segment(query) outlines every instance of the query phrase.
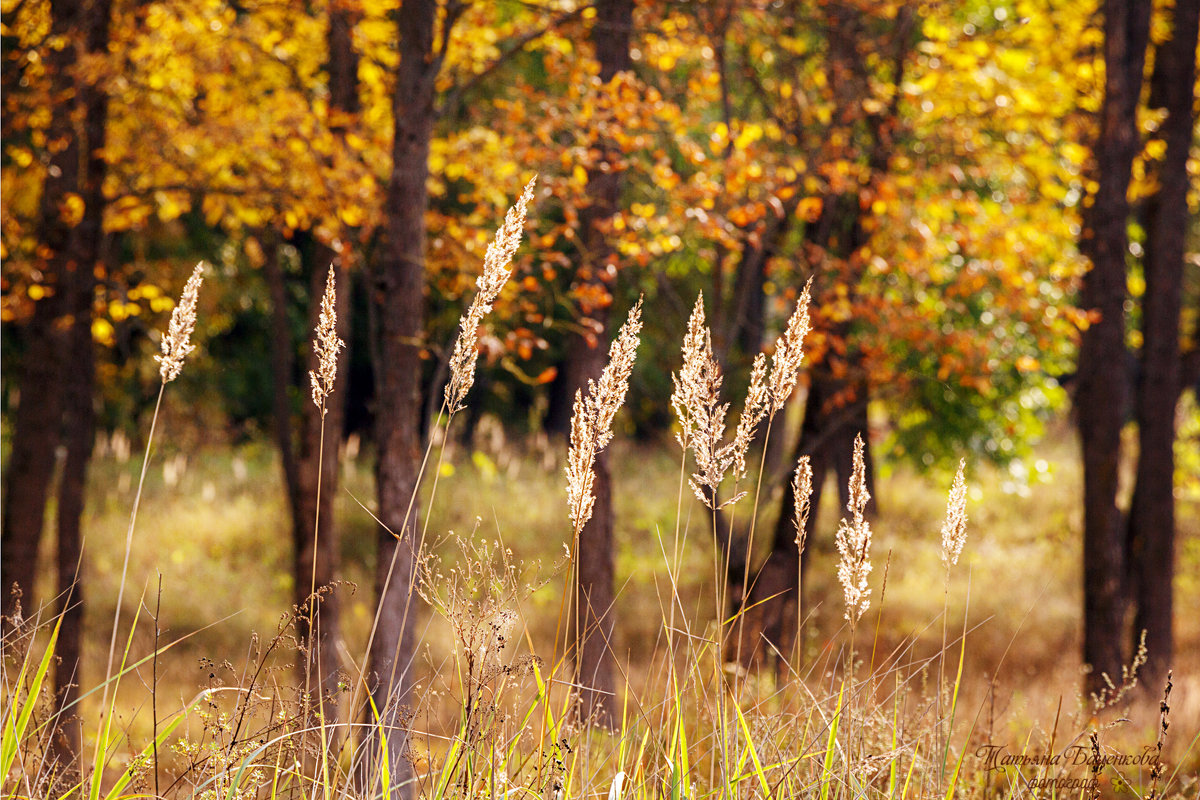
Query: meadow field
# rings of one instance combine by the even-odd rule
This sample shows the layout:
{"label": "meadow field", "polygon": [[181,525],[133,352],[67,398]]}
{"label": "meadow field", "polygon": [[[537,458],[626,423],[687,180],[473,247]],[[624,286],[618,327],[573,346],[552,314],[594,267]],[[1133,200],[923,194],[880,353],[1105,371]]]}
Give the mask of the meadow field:
{"label": "meadow field", "polygon": [[[469,447],[451,440],[422,500],[430,565],[418,607],[419,653],[412,761],[421,796],[602,797],[1195,797],[1200,760],[1200,622],[1192,611],[1200,605],[1200,498],[1186,481],[1180,501],[1177,649],[1167,737],[1159,740],[1161,687],[1134,687],[1101,709],[1081,693],[1080,469],[1072,427],[1063,417],[1029,457],[1007,468],[970,465],[967,538],[960,562],[945,576],[940,533],[951,476],[883,461],[873,548],[872,603],[858,626],[852,659],[832,533],[844,512],[827,491],[805,578],[801,645],[784,674],[719,663],[713,572],[716,550],[703,505],[680,493],[679,451],[674,444],[617,442],[612,456],[617,535],[616,650],[621,669],[621,732],[595,730],[572,719],[566,670],[553,663],[570,528],[564,491],[565,444],[508,440],[498,421],[486,419]],[[285,627],[293,595],[288,521],[276,451],[263,441],[232,445],[188,425],[187,410],[168,406],[142,494],[122,613],[126,663],[143,662],[123,676],[113,697],[86,694],[80,710],[88,754],[109,720],[101,782],[38,784],[36,761],[44,746],[32,725],[16,756],[14,793],[51,797],[93,789],[90,796],[353,797],[351,738],[295,723],[295,644]],[[99,441],[89,494],[84,565],[87,604],[82,685],[86,691],[102,681],[129,517],[138,484],[140,444],[119,435]],[[373,613],[372,457],[352,439],[339,453],[343,483],[338,498],[346,675],[359,669]],[[9,718],[21,705],[53,620],[41,619],[24,666],[11,647],[4,664]],[[502,647],[472,659],[462,643],[487,627],[505,631]],[[333,772],[312,769],[301,744],[321,730],[317,751]],[[147,746],[172,719],[180,721],[151,760]],[[1132,761],[1095,766],[1094,751]],[[242,714],[258,727],[237,741]],[[1006,753],[1035,759],[1022,767],[1003,762]],[[1158,752],[1164,769],[1156,772],[1145,755]],[[778,505],[762,496],[763,516]],[[42,552],[47,577],[53,553]]]}
{"label": "meadow field", "polygon": [[1200,155],[1197,0],[694,0],[2,0],[0,129],[0,457],[0,800],[791,800],[1194,800],[1200,796]]}

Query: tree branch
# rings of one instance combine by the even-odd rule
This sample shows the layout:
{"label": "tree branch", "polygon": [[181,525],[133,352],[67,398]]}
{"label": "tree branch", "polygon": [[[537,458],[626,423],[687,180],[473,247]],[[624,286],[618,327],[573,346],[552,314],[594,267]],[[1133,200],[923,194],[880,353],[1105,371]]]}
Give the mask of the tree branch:
{"label": "tree branch", "polygon": [[494,72],[522,51],[530,44],[570,20],[581,15],[591,4],[585,4],[573,10],[561,13],[542,28],[530,31],[518,37],[488,65],[461,84],[446,92],[443,101],[435,111],[435,118],[458,116],[458,109],[463,97]]}

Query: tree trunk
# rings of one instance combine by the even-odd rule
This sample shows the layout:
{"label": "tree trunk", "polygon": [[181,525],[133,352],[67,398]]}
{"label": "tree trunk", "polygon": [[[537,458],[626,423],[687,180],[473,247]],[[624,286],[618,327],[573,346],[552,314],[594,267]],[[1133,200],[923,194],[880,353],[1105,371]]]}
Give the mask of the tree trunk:
{"label": "tree trunk", "polygon": [[1144,270],[1146,286],[1142,304],[1143,336],[1141,380],[1137,388],[1136,407],[1139,435],[1139,458],[1128,531],[1130,589],[1135,606],[1133,647],[1145,630],[1148,655],[1140,685],[1150,692],[1160,692],[1173,658],[1173,606],[1175,522],[1174,505],[1174,454],[1176,405],[1180,390],[1179,331],[1185,237],[1189,222],[1187,161],[1194,131],[1193,95],[1200,1],[1181,0],[1175,4],[1172,38],[1157,50],[1151,89],[1150,106],[1165,109],[1169,114],[1159,130],[1166,143],[1166,154],[1158,174],[1159,190],[1147,200]]}
{"label": "tree trunk", "polygon": [[[848,485],[852,470],[854,436],[867,430],[867,384],[861,380],[850,381],[834,378],[823,365],[813,369],[811,386],[807,395],[804,417],[792,460],[793,464],[807,454],[813,472],[811,506],[805,534],[809,542],[814,539],[823,491],[831,472],[836,482],[840,505],[844,507],[849,500]],[[802,600],[798,591],[807,561],[797,549],[793,510],[795,499],[790,476],[784,485],[784,492],[768,558],[753,576],[745,604],[750,609],[743,627],[739,652],[741,663],[752,664],[774,656],[786,659],[793,649],[798,619],[802,618]],[[867,487],[872,496],[868,504],[868,514],[876,514],[874,470],[868,436],[864,435]],[[740,597],[742,587],[734,587]],[[781,672],[784,664],[780,661],[777,666]]]}
{"label": "tree trunk", "polygon": [[[829,355],[826,363],[810,365],[811,381],[803,424],[792,461],[809,454],[813,471],[812,511],[808,523],[810,540],[815,530],[819,502],[828,472],[835,472],[843,506],[847,502],[854,436],[864,433],[868,491],[872,493],[867,512],[877,514],[867,414],[869,390],[860,352],[851,344],[852,330],[848,324],[836,325],[830,334],[845,345],[844,356]],[[872,176],[887,172],[901,93],[896,93],[889,107],[883,112],[867,112],[862,101],[872,96],[870,71],[860,46],[866,30],[863,11],[852,5],[833,3],[826,10],[829,77],[834,94],[839,100],[834,124],[852,141],[861,141]],[[789,653],[801,604],[796,584],[801,578],[792,519],[794,499],[790,479],[786,481],[771,552],[749,588],[746,606],[765,600],[752,611],[748,632],[757,640],[742,651],[751,658],[765,646],[785,657]],[[805,230],[805,238],[841,264],[841,274],[833,275],[853,288],[862,275],[857,253],[868,240],[863,199],[867,186],[826,196],[820,218]],[[886,54],[893,67],[892,82],[901,85],[916,17],[910,9],[900,8],[889,40],[872,45],[872,51]],[[783,218],[791,220],[791,210]]]}
{"label": "tree trunk", "polygon": [[[288,322],[290,302],[285,278],[278,260],[277,241],[273,232],[268,236],[266,274],[272,305],[272,364],[274,433],[281,457],[292,530],[294,604],[303,611],[296,618],[296,636],[304,645],[297,653],[297,668],[308,690],[317,692],[313,707],[327,723],[340,719],[336,698],[341,662],[337,646],[340,636],[340,598],[331,586],[338,573],[339,538],[333,514],[338,485],[339,446],[345,423],[349,354],[341,354],[333,393],[325,399],[325,417],[308,398],[310,385],[308,373],[320,367],[311,341],[317,330],[327,274],[332,265],[338,290],[336,296],[337,335],[345,342],[349,339],[351,285],[341,257],[307,230],[296,233],[296,242],[307,283],[306,370],[297,374],[295,359],[296,346]],[[336,136],[343,137],[353,116],[359,109],[357,74],[358,57],[351,42],[358,4],[344,0],[330,5],[326,40],[329,81],[329,123]],[[302,398],[298,411],[293,413],[291,392],[298,391]],[[325,708],[325,699],[333,696],[333,708]]]}
{"label": "tree trunk", "polygon": [[[576,666],[581,718],[613,731],[621,724],[616,713],[615,655],[612,648],[614,588],[612,487],[607,453],[599,453],[595,465],[595,504],[592,517],[580,532],[577,557],[576,620],[574,625]],[[590,203],[581,216],[585,269],[596,280],[600,280],[615,256],[605,237],[603,226],[619,211],[620,175],[614,164],[619,157],[615,145],[599,139],[596,146],[602,153],[600,162],[589,169],[587,192]],[[607,84],[619,73],[632,67],[629,54],[633,7],[632,0],[599,0],[592,35],[601,81]],[[604,367],[606,349],[577,339],[574,344],[576,388],[584,386],[587,379],[598,379]],[[609,308],[602,309],[598,321],[607,328]]]}
{"label": "tree trunk", "polygon": [[[70,319],[69,348],[70,368],[64,372],[64,437],[66,456],[59,487],[57,560],[58,612],[63,616],[57,651],[58,659],[55,675],[56,707],[66,718],[60,718],[59,735],[53,740],[56,753],[61,760],[73,762],[81,753],[82,733],[78,718],[65,710],[79,699],[84,607],[83,585],[81,579],[83,550],[82,517],[85,509],[87,473],[95,435],[95,416],[93,404],[95,377],[95,357],[92,328],[96,265],[101,259],[104,198],[102,187],[106,166],[102,153],[106,138],[108,94],[92,84],[80,87],[84,110],[82,151],[86,171],[80,184],[85,206],[83,217],[71,233],[72,250],[77,267],[70,277]],[[95,56],[107,50],[112,0],[95,0],[87,9],[86,25],[87,51]]]}
{"label": "tree trunk", "polygon": [[84,608],[82,517],[85,508],[87,471],[95,434],[95,417],[93,405],[94,377],[94,354],[91,327],[93,280],[81,280],[73,293],[75,299],[71,332],[72,369],[65,375],[64,418],[66,456],[58,490],[57,572],[58,588],[56,611],[61,617],[61,626],[56,650],[55,691],[56,710],[60,712],[57,734],[52,740],[53,750],[61,764],[72,763],[81,752],[82,738],[78,709],[66,710],[79,699],[79,692]]}
{"label": "tree trunk", "polygon": [[[858,350],[848,345],[843,356],[829,353],[824,362],[808,366],[811,377],[803,421],[790,463],[795,464],[801,456],[808,455],[813,472],[812,512],[807,523],[809,541],[814,539],[820,501],[828,474],[834,472],[842,507],[847,503],[854,439],[860,433],[864,435],[867,484],[871,496],[867,509],[871,515],[877,514],[873,460],[868,431],[869,390]],[[730,597],[743,598],[745,607],[755,606],[741,630],[742,641],[737,650],[743,662],[754,662],[764,654],[777,653],[785,658],[792,650],[796,620],[802,617],[801,579],[806,561],[796,550],[793,517],[794,496],[789,475],[784,481],[783,494],[769,557],[754,575],[749,590],[737,584],[731,588]],[[865,242],[858,193],[845,193],[827,198],[821,216],[806,233],[807,238],[835,258],[847,262]],[[851,337],[848,324],[837,324],[830,334],[844,343]],[[887,148],[879,146],[872,160],[881,168],[886,159],[877,154]]]}
{"label": "tree trunk", "polygon": [[[798,202],[798,194],[796,199],[777,205],[778,212],[760,223],[753,232],[745,232],[747,240],[738,266],[736,287],[730,313],[721,315],[726,321],[727,329],[714,337],[722,343],[716,356],[726,377],[732,374],[739,358],[756,356],[761,350],[765,327],[765,302],[764,289],[767,265],[776,252],[790,225],[790,220]],[[733,530],[729,515],[720,508],[708,516],[725,564],[726,598],[729,615],[735,614],[742,605],[747,576],[746,567],[753,555],[750,551],[752,544],[746,530]],[[754,442],[760,446],[765,439],[766,425],[759,425]],[[728,652],[743,653],[740,645],[732,640]],[[781,415],[776,433],[776,443],[783,432]],[[721,297],[713,300],[714,307],[721,305]],[[780,448],[777,443],[772,449],[778,452]],[[764,458],[764,470],[769,469]],[[744,623],[736,629],[745,629]]]}
{"label": "tree trunk", "polygon": [[37,226],[40,252],[46,252],[40,265],[46,296],[35,302],[32,315],[23,332],[26,343],[17,372],[19,402],[14,418],[9,459],[5,469],[2,511],[0,515],[0,592],[3,596],[3,614],[6,620],[15,612],[17,594],[27,617],[38,610],[34,589],[37,554],[45,519],[45,506],[54,469],[56,448],[59,441],[64,391],[63,384],[69,344],[70,275],[79,268],[71,248],[72,226],[63,217],[63,202],[68,194],[80,192],[80,147],[72,116],[79,100],[74,79],[77,49],[84,30],[86,8],[75,0],[58,0],[51,4],[50,37],[66,41],[66,47],[50,48],[45,58],[52,99],[46,141],[65,145],[51,153],[40,202]]}
{"label": "tree trunk", "polygon": [[272,407],[273,431],[280,454],[285,488],[294,519],[298,501],[296,494],[299,484],[298,471],[292,434],[290,393],[295,373],[295,357],[287,311],[289,303],[286,282],[279,259],[277,242],[273,234],[264,234],[263,241],[265,260],[264,271],[271,303],[271,337]]}
{"label": "tree trunk", "polygon": [[1117,681],[1125,660],[1121,651],[1125,628],[1124,575],[1124,530],[1116,503],[1121,430],[1130,386],[1124,367],[1126,361],[1124,311],[1126,295],[1125,263],[1129,209],[1127,198],[1131,165],[1139,147],[1136,116],[1149,28],[1150,4],[1131,0],[1107,0],[1105,7],[1106,87],[1094,157],[1099,187],[1085,216],[1085,226],[1080,248],[1093,264],[1084,280],[1081,306],[1101,315],[1082,335],[1078,366],[1078,386],[1075,401],[1084,468],[1084,618],[1083,659],[1092,668],[1086,680],[1087,691],[1098,692],[1105,688],[1104,674]]}
{"label": "tree trunk", "polygon": [[797,191],[792,198],[775,206],[771,214],[750,233],[739,265],[732,312],[728,320],[729,332],[721,338],[730,345],[737,347],[749,361],[762,349],[765,330],[765,286],[768,266],[789,230],[801,194]]}
{"label": "tree trunk", "polygon": [[381,715],[380,725],[373,725],[367,760],[376,780],[381,752],[380,732],[387,734],[389,767],[393,781],[401,785],[412,774],[407,757],[408,731],[403,717],[413,683],[413,576],[418,511],[416,503],[421,446],[420,438],[422,361],[420,355],[424,316],[424,256],[426,227],[428,160],[433,126],[435,81],[442,60],[434,52],[433,37],[438,8],[435,0],[410,0],[398,16],[400,60],[393,102],[394,120],[393,169],[387,192],[388,217],[382,252],[371,279],[377,329],[376,395],[377,487],[380,522],[375,587],[379,606],[377,624],[369,656],[369,675],[375,704]]}

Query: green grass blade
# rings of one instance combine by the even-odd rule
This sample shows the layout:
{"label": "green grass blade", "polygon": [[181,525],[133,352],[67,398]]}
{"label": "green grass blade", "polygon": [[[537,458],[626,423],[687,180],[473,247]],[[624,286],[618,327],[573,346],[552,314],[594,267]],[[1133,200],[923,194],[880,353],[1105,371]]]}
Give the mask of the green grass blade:
{"label": "green grass blade", "polygon": [[822,768],[820,800],[828,800],[830,786],[833,780],[833,766],[837,735],[843,701],[844,689],[844,683],[839,692],[835,714],[831,721]]}
{"label": "green grass blade", "polygon": [[734,702],[734,706],[740,726],[746,738],[746,748],[755,767],[755,773],[762,791],[762,797],[767,798],[773,795],[766,778],[762,764],[758,756],[752,739],[750,730],[740,707],[740,703]]}
{"label": "green grass blade", "polygon": [[[962,679],[965,650],[965,635],[960,648],[960,653],[955,681],[952,696],[950,714],[950,726],[947,732],[945,748],[942,755],[943,771],[946,759],[949,753],[950,739],[953,729],[956,712],[957,699]],[[949,800],[953,797],[955,785],[962,766],[966,751],[965,746],[956,762],[955,767],[947,786],[946,798]]]}
{"label": "green grass blade", "polygon": [[[93,800],[99,800],[104,763],[108,760],[112,734],[112,720],[115,715],[116,696],[119,685],[119,679],[114,679],[112,689],[111,701],[108,708],[103,710],[104,716],[104,723],[99,735],[94,752],[92,768],[92,781],[89,790],[89,797]],[[136,630],[142,606],[140,602],[131,625],[118,670],[118,675],[123,674],[125,670],[132,645],[132,639]]]}
{"label": "green grass blade", "polygon": [[[121,792],[127,787],[134,777],[134,770],[137,763],[149,757],[154,747],[162,748],[167,739],[185,718],[185,714],[181,713],[162,729],[155,738],[152,744],[147,744],[141,751],[138,757],[132,760],[126,770],[120,777],[113,786],[105,795],[105,800],[116,800],[122,796]],[[265,749],[265,745],[257,751],[255,755]],[[241,769],[237,775],[241,776]]]}
{"label": "green grass blade", "polygon": [[[0,774],[6,783],[13,762],[19,750],[48,671],[49,666],[52,661],[61,624],[61,616],[56,623],[38,668],[34,675],[19,714],[13,715],[14,707],[9,708],[0,746]],[[19,691],[25,675],[24,661],[13,691]],[[9,794],[6,787],[5,795]]]}

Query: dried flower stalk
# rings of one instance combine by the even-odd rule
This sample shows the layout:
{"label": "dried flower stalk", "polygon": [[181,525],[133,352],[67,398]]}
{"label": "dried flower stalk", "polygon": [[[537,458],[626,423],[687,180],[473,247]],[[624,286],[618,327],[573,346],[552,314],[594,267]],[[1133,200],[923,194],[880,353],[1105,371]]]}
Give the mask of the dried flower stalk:
{"label": "dried flower stalk", "polygon": [[796,307],[783,334],[776,341],[770,378],[770,413],[772,417],[782,408],[790,396],[797,382],[799,368],[803,358],[803,342],[810,330],[810,297],[812,280],[810,278],[797,302]]}
{"label": "dried flower stalk", "polygon": [[805,548],[807,533],[807,524],[811,510],[811,502],[813,474],[809,456],[805,455],[799,459],[793,476],[792,486],[794,498],[794,503],[793,507],[796,532],[795,542],[797,546],[798,553],[802,554]]}
{"label": "dried flower stalk", "polygon": [[338,354],[345,344],[337,335],[335,274],[332,264],[329,270],[324,294],[322,300],[314,347],[318,360],[318,371],[310,371],[313,403],[321,410],[322,417],[326,414],[325,400],[334,390],[336,375]]}
{"label": "dried flower stalk", "polygon": [[673,378],[675,387],[672,398],[672,404],[680,421],[681,430],[677,437],[682,447],[693,449],[697,472],[692,475],[689,483],[697,498],[711,509],[715,509],[717,489],[734,460],[732,450],[723,443],[726,414],[730,405],[718,403],[722,381],[720,367],[713,354],[710,330],[706,327],[702,293],[697,298],[684,340],[682,369]]}
{"label": "dried flower stalk", "polygon": [[743,478],[747,468],[745,457],[757,426],[767,411],[769,398],[766,380],[767,372],[766,356],[760,352],[753,362],[748,391],[744,406],[735,434],[732,453],[733,459],[732,467],[736,475]]}
{"label": "dried flower stalk", "polygon": [[710,335],[706,326],[702,292],[697,298],[682,345],[683,363],[680,372],[672,375],[674,387],[671,402],[681,427],[675,437],[683,450],[689,449],[700,432],[700,422],[697,411],[703,404],[703,398],[709,393],[708,386],[712,372],[716,367],[712,354]]}
{"label": "dried flower stalk", "polygon": [[566,470],[569,514],[576,531],[580,531],[591,517],[595,499],[592,490],[595,476],[593,468],[596,456],[612,439],[612,423],[617,411],[624,402],[628,387],[628,382],[635,361],[641,327],[641,298],[630,311],[627,320],[610,346],[609,360],[598,381],[588,380],[587,394],[577,390],[574,405],[568,459]]}
{"label": "dried flower stalk", "polygon": [[164,384],[172,381],[180,374],[186,356],[195,349],[189,342],[196,322],[196,309],[198,294],[203,278],[204,262],[199,262],[185,285],[180,301],[173,310],[167,331],[161,337],[161,355],[155,355],[155,360],[160,363],[160,374]]}
{"label": "dried flower stalk", "polygon": [[949,493],[946,516],[942,529],[942,547],[941,558],[947,570],[952,566],[956,565],[965,543],[967,518],[965,506],[967,489],[964,477],[965,459],[961,459]]}
{"label": "dried flower stalk", "polygon": [[765,356],[760,354],[754,361],[747,398],[732,441],[724,443],[726,415],[730,404],[718,402],[723,378],[712,349],[710,332],[705,323],[702,293],[696,301],[683,342],[683,364],[679,373],[672,375],[674,386],[671,402],[681,426],[676,439],[684,450],[692,449],[698,470],[692,475],[689,483],[696,497],[712,510],[735,502],[746,494],[740,493],[717,505],[717,489],[731,467],[739,478],[746,474],[745,456],[757,425],[765,414],[770,400]]}
{"label": "dried flower stalk", "polygon": [[504,224],[497,229],[494,239],[489,245],[484,259],[483,272],[477,280],[478,293],[460,322],[460,332],[450,360],[450,379],[446,387],[444,397],[448,409],[452,414],[463,408],[465,398],[473,384],[478,354],[478,330],[485,315],[491,311],[492,306],[511,274],[511,260],[521,240],[528,205],[531,200],[537,177],[533,176],[516,203],[507,213]]}
{"label": "dried flower stalk", "polygon": [[860,434],[855,437],[852,474],[849,483],[849,498],[846,506],[851,519],[842,518],[835,538],[840,557],[838,569],[838,577],[843,589],[846,606],[845,618],[854,626],[870,605],[868,576],[872,568],[870,560],[871,528],[865,517],[865,510],[871,494],[867,491],[863,440]]}

